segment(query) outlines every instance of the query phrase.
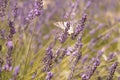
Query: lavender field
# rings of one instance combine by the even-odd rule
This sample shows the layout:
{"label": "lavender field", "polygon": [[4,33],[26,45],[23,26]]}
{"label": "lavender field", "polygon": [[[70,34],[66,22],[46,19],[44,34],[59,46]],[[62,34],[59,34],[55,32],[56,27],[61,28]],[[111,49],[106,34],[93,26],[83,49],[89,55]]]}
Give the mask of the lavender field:
{"label": "lavender field", "polygon": [[120,80],[120,0],[0,0],[0,80]]}

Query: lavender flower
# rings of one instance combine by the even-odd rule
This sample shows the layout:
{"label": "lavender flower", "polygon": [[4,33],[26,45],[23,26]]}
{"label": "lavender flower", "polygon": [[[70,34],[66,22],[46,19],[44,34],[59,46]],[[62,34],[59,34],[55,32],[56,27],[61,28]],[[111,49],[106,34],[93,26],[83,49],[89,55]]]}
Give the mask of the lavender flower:
{"label": "lavender flower", "polygon": [[91,6],[92,2],[89,0],[86,4],[82,13],[86,13],[84,12]]}
{"label": "lavender flower", "polygon": [[1,17],[5,16],[6,12],[5,8],[7,7],[8,0],[1,0],[0,3],[0,17]]}
{"label": "lavender flower", "polygon": [[13,76],[12,80],[17,80],[17,77],[19,73],[20,67],[21,66],[16,66],[13,71]]}
{"label": "lavender flower", "polygon": [[34,80],[37,74],[37,71],[35,71],[32,76],[32,79]]}
{"label": "lavender flower", "polygon": [[86,21],[87,14],[83,14],[82,19],[80,23],[76,28],[73,34],[72,35],[72,39],[76,39],[75,38],[80,32],[84,30],[85,21]]}
{"label": "lavender flower", "polygon": [[118,65],[118,62],[115,62],[110,68],[109,74],[107,78],[107,80],[113,80],[114,73]]}
{"label": "lavender flower", "polygon": [[51,80],[52,76],[53,78],[53,73],[51,72],[47,72],[46,80]]}
{"label": "lavender flower", "polygon": [[12,50],[14,45],[12,41],[8,41],[6,44],[7,47],[10,52],[12,51],[10,50]]}
{"label": "lavender flower", "polygon": [[79,0],[76,0],[74,4],[73,2],[72,5],[70,7],[70,11],[67,11],[64,17],[66,19],[70,18],[74,18],[76,13],[79,2]]}
{"label": "lavender flower", "polygon": [[98,50],[97,54],[97,58],[99,58],[103,55],[104,51],[102,50]]}
{"label": "lavender flower", "polygon": [[81,61],[82,64],[84,64],[88,58],[90,56],[87,54],[84,56],[83,57]]}
{"label": "lavender flower", "polygon": [[91,49],[92,48],[97,44],[98,40],[100,40],[103,36],[104,35],[100,35],[96,38],[92,38],[90,42],[89,43],[88,48]]}
{"label": "lavender flower", "polygon": [[14,5],[13,12],[13,17],[14,21],[13,19],[14,22],[17,17],[18,15],[18,10],[17,3]]}
{"label": "lavender flower", "polygon": [[20,66],[16,66],[14,69],[13,76],[17,76],[19,73]]}
{"label": "lavender flower", "polygon": [[81,53],[80,54],[77,50],[76,52],[75,55],[76,53],[75,59],[71,65],[71,73],[69,75],[68,80],[72,80],[75,70],[75,68],[81,57],[82,56]]}
{"label": "lavender flower", "polygon": [[40,16],[41,15],[41,11],[43,8],[43,0],[35,0],[34,7],[34,9],[30,11],[28,15],[25,19],[28,23],[30,21],[37,16]]}
{"label": "lavender flower", "polygon": [[46,53],[43,61],[44,61],[45,66],[44,67],[44,71],[50,71],[50,69],[52,66],[53,59],[53,55],[52,48],[50,47],[48,47],[46,51]]}
{"label": "lavender flower", "polygon": [[62,56],[61,54],[60,59],[63,59],[67,52],[67,48],[64,48],[62,51]]}
{"label": "lavender flower", "polygon": [[106,40],[109,39],[112,32],[111,30],[110,32],[106,33],[106,35],[102,37],[102,40]]}
{"label": "lavender flower", "polygon": [[74,46],[67,48],[67,53],[65,54],[69,55],[74,52],[76,52],[76,51],[81,49],[83,45],[81,41],[82,39],[82,34],[80,34],[78,38],[76,44],[75,42]]}
{"label": "lavender flower", "polygon": [[12,54],[13,46],[13,42],[12,41],[8,41],[6,45],[8,50],[7,49],[6,60],[6,64],[4,66],[4,70],[11,71],[12,69]]}
{"label": "lavender flower", "polygon": [[[71,64],[71,72],[69,76],[68,80],[71,80],[73,78],[73,74],[75,70],[75,68],[82,55],[82,52],[79,51],[81,50],[82,47],[82,42],[81,41],[82,40],[82,34],[81,35],[79,35],[78,39],[77,39],[77,42],[75,43],[75,46],[74,46],[74,51],[72,50],[73,52],[72,52],[72,57],[71,57],[72,59],[70,61],[71,62],[73,60],[73,63]],[[74,57],[75,56],[75,57]],[[74,59],[75,58],[75,59]]]}
{"label": "lavender flower", "polygon": [[59,48],[56,50],[55,57],[54,61],[57,62],[58,62],[60,55],[61,48]]}
{"label": "lavender flower", "polygon": [[13,23],[10,19],[9,21],[9,25],[10,29],[9,39],[12,39],[13,35],[16,33],[14,25],[14,21]]}
{"label": "lavender flower", "polygon": [[5,32],[6,31],[2,29],[1,31],[0,29],[0,38],[2,39],[6,39]]}
{"label": "lavender flower", "polygon": [[96,32],[104,27],[104,23],[103,25],[102,23],[98,25],[97,28],[92,29],[89,33],[88,35],[92,35],[96,33],[94,32]]}
{"label": "lavender flower", "polygon": [[60,42],[63,43],[65,42],[68,36],[68,31],[70,28],[70,22],[67,22],[67,27],[65,29],[64,33],[62,33],[62,34],[59,38]]}
{"label": "lavender flower", "polygon": [[109,53],[109,54],[107,58],[108,61],[113,59],[116,55],[114,52],[113,52]]}
{"label": "lavender flower", "polygon": [[94,66],[90,68],[90,70],[82,75],[82,80],[89,80],[97,68],[97,65],[98,67],[100,63],[99,59],[95,59],[93,65]]}

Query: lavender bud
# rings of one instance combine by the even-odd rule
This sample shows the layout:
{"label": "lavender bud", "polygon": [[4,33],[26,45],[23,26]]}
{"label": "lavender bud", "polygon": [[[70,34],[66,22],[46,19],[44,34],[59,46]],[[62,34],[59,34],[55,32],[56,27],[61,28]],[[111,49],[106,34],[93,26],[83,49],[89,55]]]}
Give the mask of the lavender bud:
{"label": "lavender bud", "polygon": [[115,53],[110,53],[108,56],[107,60],[110,60],[114,58],[115,57]]}
{"label": "lavender bud", "polygon": [[107,78],[107,80],[114,80],[112,79],[115,71],[118,65],[118,62],[115,62],[110,68],[109,74]]}
{"label": "lavender bud", "polygon": [[72,35],[72,39],[76,39],[75,38],[80,32],[84,30],[84,28],[85,22],[87,18],[87,14],[83,14],[82,19],[80,22],[80,23],[77,27]]}
{"label": "lavender bud", "polygon": [[61,56],[60,55],[60,59],[64,59],[62,58],[66,55],[67,51],[67,48],[64,48]]}
{"label": "lavender bud", "polygon": [[86,5],[83,11],[84,13],[91,5],[91,1],[89,0]]}
{"label": "lavender bud", "polygon": [[84,64],[88,58],[90,56],[88,54],[83,57],[81,62],[83,63],[81,64]]}
{"label": "lavender bud", "polygon": [[61,43],[64,43],[68,37],[68,33],[69,35],[68,31],[70,28],[70,22],[67,22],[66,26],[67,26],[65,29],[64,33],[62,33],[59,39]]}
{"label": "lavender bud", "polygon": [[14,21],[16,19],[18,15],[17,10],[18,12],[17,4],[17,2],[14,6],[13,13]]}
{"label": "lavender bud", "polygon": [[100,62],[99,59],[96,59],[94,63],[94,66],[97,66],[95,67],[99,66]]}
{"label": "lavender bud", "polygon": [[104,51],[102,50],[98,50],[97,54],[97,58],[99,58],[103,55]]}
{"label": "lavender bud", "polygon": [[48,47],[46,51],[46,53],[44,59],[45,60],[43,60],[45,65],[44,66],[44,71],[50,71],[51,65],[52,67],[53,57],[53,53],[51,49],[53,48],[49,47]]}
{"label": "lavender bud", "polygon": [[8,0],[1,0],[0,3],[0,17],[1,17],[5,16],[6,12],[6,9],[5,9],[7,6]]}
{"label": "lavender bud", "polygon": [[85,73],[81,76],[82,78],[82,80],[89,80],[97,68],[97,65],[98,67],[100,63],[99,59],[95,59],[94,57],[94,60],[93,67],[89,68],[91,69]]}
{"label": "lavender bud", "polygon": [[13,78],[10,80],[17,80],[17,77],[19,73],[20,67],[21,66],[16,66],[13,71]]}
{"label": "lavender bud", "polygon": [[64,43],[66,40],[68,36],[68,34],[69,33],[65,32],[63,33],[62,33],[59,39],[61,43]]}
{"label": "lavender bud", "polygon": [[12,66],[9,64],[7,64],[3,66],[3,70],[10,71],[12,70]]}
{"label": "lavender bud", "polygon": [[11,21],[9,21],[10,33],[11,36],[13,36],[13,34],[17,33],[16,32],[14,27],[14,23]]}
{"label": "lavender bud", "polygon": [[35,78],[37,74],[37,72],[34,72],[32,76],[32,79],[36,79]]}
{"label": "lavender bud", "polygon": [[13,76],[17,76],[19,73],[20,66],[16,66],[14,69]]}
{"label": "lavender bud", "polygon": [[47,72],[46,80],[51,80],[52,76],[53,78],[53,73],[51,72]]}
{"label": "lavender bud", "polygon": [[37,16],[40,16],[42,11],[41,11],[43,7],[43,0],[35,0],[34,7],[34,9],[29,12],[27,18],[26,16],[25,20],[28,24],[29,22],[30,21]]}
{"label": "lavender bud", "polygon": [[13,48],[13,42],[12,41],[8,41],[7,44],[6,44],[8,49],[12,50]]}

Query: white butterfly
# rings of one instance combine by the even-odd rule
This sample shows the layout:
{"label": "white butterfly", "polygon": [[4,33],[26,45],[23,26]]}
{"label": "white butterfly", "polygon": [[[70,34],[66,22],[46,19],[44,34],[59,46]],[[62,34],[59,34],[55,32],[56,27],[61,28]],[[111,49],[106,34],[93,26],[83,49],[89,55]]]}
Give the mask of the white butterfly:
{"label": "white butterfly", "polygon": [[[58,22],[53,23],[54,25],[64,30],[65,30],[65,29],[67,26],[67,21],[65,22],[60,21]],[[68,31],[69,34],[72,34],[73,33],[76,26],[76,22],[78,21],[69,21],[70,23],[70,29]]]}

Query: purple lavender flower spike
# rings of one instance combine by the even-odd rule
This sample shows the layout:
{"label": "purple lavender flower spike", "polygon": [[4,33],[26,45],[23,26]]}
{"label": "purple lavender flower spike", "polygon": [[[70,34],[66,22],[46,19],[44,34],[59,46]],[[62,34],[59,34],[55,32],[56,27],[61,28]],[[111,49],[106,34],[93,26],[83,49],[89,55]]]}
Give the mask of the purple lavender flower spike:
{"label": "purple lavender flower spike", "polygon": [[53,78],[53,73],[51,72],[47,72],[46,80],[51,80],[52,76]]}
{"label": "purple lavender flower spike", "polygon": [[118,62],[115,62],[110,68],[109,74],[107,78],[107,80],[113,80],[113,77],[116,69],[118,65]]}

